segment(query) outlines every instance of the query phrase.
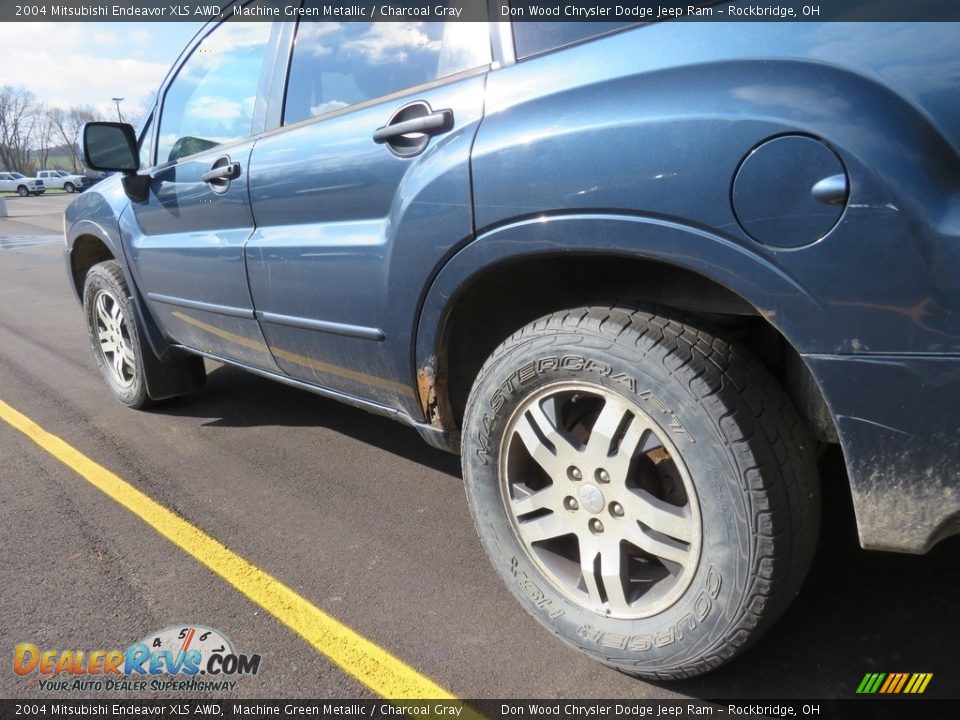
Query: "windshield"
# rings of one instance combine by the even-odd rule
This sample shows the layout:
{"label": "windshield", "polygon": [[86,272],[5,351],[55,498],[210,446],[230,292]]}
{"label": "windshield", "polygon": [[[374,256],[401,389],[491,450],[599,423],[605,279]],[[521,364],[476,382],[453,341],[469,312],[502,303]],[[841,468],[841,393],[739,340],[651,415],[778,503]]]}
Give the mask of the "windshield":
{"label": "windshield", "polygon": [[59,177],[67,177],[70,175],[66,172],[61,170],[56,173]]}
{"label": "windshield", "polygon": [[15,179],[20,179],[26,176],[19,173],[15,172],[14,172],[10,174],[11,177]]}

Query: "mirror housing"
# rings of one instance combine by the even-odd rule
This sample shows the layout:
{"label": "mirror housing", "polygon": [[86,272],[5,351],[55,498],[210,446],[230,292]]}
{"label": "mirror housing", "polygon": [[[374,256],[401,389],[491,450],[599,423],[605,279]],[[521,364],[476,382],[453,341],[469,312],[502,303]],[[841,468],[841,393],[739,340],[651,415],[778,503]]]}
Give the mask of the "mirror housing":
{"label": "mirror housing", "polygon": [[139,154],[134,128],[127,123],[111,122],[89,122],[83,126],[83,148],[85,162],[88,168],[111,172],[121,172],[127,175],[136,173],[139,168]]}

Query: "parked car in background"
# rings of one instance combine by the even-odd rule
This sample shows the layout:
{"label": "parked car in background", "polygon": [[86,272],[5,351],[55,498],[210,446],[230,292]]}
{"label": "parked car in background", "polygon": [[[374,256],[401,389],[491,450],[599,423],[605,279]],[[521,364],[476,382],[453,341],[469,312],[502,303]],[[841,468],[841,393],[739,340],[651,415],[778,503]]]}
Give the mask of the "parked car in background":
{"label": "parked car in background", "polygon": [[91,187],[113,174],[111,173],[89,169],[85,169],[84,176],[86,180],[86,187]]}
{"label": "parked car in background", "polygon": [[62,170],[44,170],[37,173],[37,178],[42,180],[46,189],[61,189],[68,193],[81,191],[91,184],[84,175],[71,174]]}
{"label": "parked car in background", "polygon": [[22,197],[42,194],[45,190],[45,186],[43,181],[36,178],[29,178],[20,173],[4,171],[0,173],[0,191],[5,191],[16,192]]}
{"label": "parked car in background", "polygon": [[[565,642],[624,672],[658,679],[686,677],[716,668],[747,648],[781,615],[801,586],[818,540],[820,511],[817,453],[834,444],[845,459],[861,543],[869,548],[921,554],[960,528],[960,110],[956,25],[932,23],[540,23],[390,23],[389,45],[379,23],[242,23],[230,20],[205,26],[171,70],[142,132],[120,123],[90,123],[85,130],[86,165],[120,173],[80,196],[66,211],[67,266],[102,376],[117,400],[134,408],[201,387],[205,356],[405,422],[433,446],[460,453],[470,510],[488,556],[520,605]],[[211,113],[211,96],[235,113]]]}

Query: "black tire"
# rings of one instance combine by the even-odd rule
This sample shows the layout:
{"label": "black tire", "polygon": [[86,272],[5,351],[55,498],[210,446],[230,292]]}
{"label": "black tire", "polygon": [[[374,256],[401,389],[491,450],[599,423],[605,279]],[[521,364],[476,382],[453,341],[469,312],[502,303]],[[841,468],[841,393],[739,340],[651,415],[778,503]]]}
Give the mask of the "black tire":
{"label": "black tire", "polygon": [[[95,358],[104,380],[116,399],[124,405],[134,408],[142,408],[149,404],[143,359],[144,339],[138,325],[137,318],[121,268],[115,261],[111,260],[94,265],[87,274],[84,285],[83,306],[89,341]],[[122,316],[123,331],[115,336],[122,337],[124,346],[130,349],[133,359],[129,382],[118,381],[117,373],[111,370],[111,361],[101,349],[97,317],[98,313],[97,303],[100,296],[105,294],[116,301],[118,309]]]}
{"label": "black tire", "polygon": [[75,187],[72,183],[68,182],[66,183],[65,183],[63,188],[66,193],[71,193],[71,194],[75,192]]}
{"label": "black tire", "polygon": [[[819,489],[812,443],[795,409],[774,378],[751,354],[700,327],[698,322],[636,310],[588,307],[545,316],[518,331],[497,348],[478,374],[465,410],[462,447],[465,487],[479,536],[493,564],[524,608],[561,639],[605,664],[634,675],[660,680],[696,676],[728,661],[755,641],[784,611],[801,586],[812,558],[819,529]],[[612,617],[586,603],[544,570],[540,546],[521,540],[519,526],[545,510],[516,518],[510,509],[517,500],[505,479],[515,461],[510,437],[516,438],[517,410],[566,383],[595,390],[604,397],[621,398],[666,440],[658,451],[675,453],[694,494],[687,501],[700,528],[696,555],[674,600],[668,592],[643,616]],[[567,497],[570,511],[595,513],[610,527],[624,520],[602,494],[594,510]],[[646,595],[629,577],[623,595],[639,596],[636,607],[643,609]],[[574,558],[572,581],[584,585],[587,575]],[[605,582],[598,563],[592,579],[596,587]],[[620,561],[624,572],[643,552]],[[627,555],[636,547],[616,540]],[[567,481],[551,474],[549,487]],[[572,534],[553,542],[573,543]],[[633,473],[638,455],[627,461]]]}
{"label": "black tire", "polygon": [[26,186],[21,185],[17,187],[17,192],[20,197],[28,197],[30,194],[30,192]]}

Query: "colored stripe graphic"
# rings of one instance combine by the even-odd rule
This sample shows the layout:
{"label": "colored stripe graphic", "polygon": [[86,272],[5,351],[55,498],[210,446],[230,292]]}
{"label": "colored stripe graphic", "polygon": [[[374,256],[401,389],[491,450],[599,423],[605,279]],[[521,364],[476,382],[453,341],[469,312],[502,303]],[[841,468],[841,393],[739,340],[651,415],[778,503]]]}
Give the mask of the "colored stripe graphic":
{"label": "colored stripe graphic", "polygon": [[856,694],[923,694],[932,679],[933,673],[866,673],[861,680],[856,690]]}

